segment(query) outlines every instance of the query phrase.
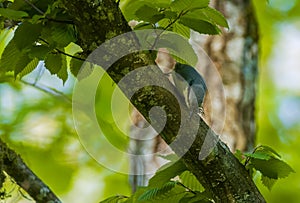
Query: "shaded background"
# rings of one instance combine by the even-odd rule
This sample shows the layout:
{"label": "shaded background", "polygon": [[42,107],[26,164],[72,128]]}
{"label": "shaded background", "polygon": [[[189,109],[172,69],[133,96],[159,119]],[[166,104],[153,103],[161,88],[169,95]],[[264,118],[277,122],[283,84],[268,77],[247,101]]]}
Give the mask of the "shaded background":
{"label": "shaded background", "polygon": [[[15,81],[12,77],[0,76],[0,81],[6,83],[0,83],[0,135],[3,140],[8,142],[9,146],[21,154],[25,161],[37,174],[43,180],[59,195],[63,202],[97,202],[109,196],[117,194],[130,194],[130,189],[127,176],[113,172],[100,165],[90,157],[78,140],[72,118],[72,107],[70,101],[74,82],[74,78],[70,77],[65,85],[58,79],[43,68],[42,63],[34,72],[22,79],[26,82]],[[273,203],[285,202],[294,203],[299,202],[300,196],[300,159],[299,153],[300,139],[300,19],[300,0],[270,0],[268,4],[264,1],[256,0],[254,2],[260,29],[260,41],[259,86],[256,108],[257,112],[258,135],[256,144],[268,145],[274,148],[282,157],[296,171],[287,178],[277,182],[271,192],[259,183],[260,176],[256,177],[257,184],[267,201]],[[98,119],[106,122],[110,128],[106,130],[114,143],[121,139],[123,143],[129,142],[124,133],[118,130],[113,121],[110,111],[110,96],[115,87],[109,78],[105,77],[99,86],[100,91],[97,95],[96,102]],[[6,192],[11,193],[12,197],[8,198],[5,202],[31,202],[22,196],[17,187],[8,179]],[[0,53],[9,38],[9,33],[0,33]],[[75,52],[78,47],[70,44],[68,53]],[[121,98],[120,106],[128,110],[128,104]],[[127,123],[125,111],[120,116],[120,120],[124,120],[124,127]],[[102,154],[106,158],[116,162],[120,161],[106,154]],[[95,147],[102,148],[101,142],[97,142]],[[65,96],[60,95],[56,90],[63,92]],[[25,82],[35,83],[35,86]],[[125,162],[123,167],[128,167]],[[102,84],[106,88],[101,88]]]}

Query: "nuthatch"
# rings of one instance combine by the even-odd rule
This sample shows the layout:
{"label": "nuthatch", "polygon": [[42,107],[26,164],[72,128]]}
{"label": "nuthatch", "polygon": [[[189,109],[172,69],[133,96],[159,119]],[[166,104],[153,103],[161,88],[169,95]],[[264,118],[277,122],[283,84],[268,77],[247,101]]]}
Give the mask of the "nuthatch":
{"label": "nuthatch", "polygon": [[177,62],[175,66],[174,70],[172,73],[173,78],[176,88],[182,93],[186,100],[186,102],[188,106],[191,111],[191,113],[200,113],[200,111],[207,89],[207,87],[203,78],[194,68],[188,65],[179,63]]}

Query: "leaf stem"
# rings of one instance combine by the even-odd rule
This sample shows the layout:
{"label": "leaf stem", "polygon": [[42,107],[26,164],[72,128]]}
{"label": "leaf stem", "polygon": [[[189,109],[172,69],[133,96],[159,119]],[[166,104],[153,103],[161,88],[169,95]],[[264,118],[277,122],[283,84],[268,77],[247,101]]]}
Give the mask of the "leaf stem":
{"label": "leaf stem", "polygon": [[[57,48],[54,48],[54,50],[61,54],[62,54],[69,57],[74,58],[81,61],[85,61],[85,59],[75,56],[74,56],[63,51]],[[38,39],[40,40],[46,44],[49,45],[51,44],[45,40],[41,38]]]}

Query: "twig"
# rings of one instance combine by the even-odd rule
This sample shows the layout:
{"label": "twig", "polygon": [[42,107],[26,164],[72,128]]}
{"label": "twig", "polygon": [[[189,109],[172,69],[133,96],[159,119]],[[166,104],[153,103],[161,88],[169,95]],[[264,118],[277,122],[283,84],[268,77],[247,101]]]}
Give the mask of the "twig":
{"label": "twig", "polygon": [[[46,16],[45,16],[45,20],[46,19],[50,21],[61,23],[72,24],[74,24],[72,20],[68,20],[56,19],[50,18]],[[41,10],[36,6],[28,0],[24,0],[24,1],[37,11],[39,14],[43,15],[46,15],[44,14],[46,13]]]}
{"label": "twig", "polygon": [[[61,54],[65,55],[69,57],[74,58],[81,61],[85,61],[85,59],[71,55],[57,48],[54,49],[54,50]],[[41,38],[38,39],[40,40],[48,45],[50,44],[45,40]]]}
{"label": "twig", "polygon": [[61,92],[53,88],[49,87],[39,84],[35,83],[31,83],[24,80],[20,80],[22,83],[33,87],[38,89],[46,93],[56,97],[59,97],[66,101],[66,102],[71,104],[72,102],[72,100],[64,94]]}
{"label": "twig", "polygon": [[186,14],[188,11],[185,12],[181,11],[179,15],[169,24],[159,33],[158,32],[157,37],[154,42],[151,48],[153,50],[157,43],[160,36],[170,27],[177,21],[179,20],[179,18]]}
{"label": "twig", "polygon": [[24,0],[24,1],[37,11],[39,13],[42,15],[44,15],[44,12],[42,11],[32,3],[28,0]]}

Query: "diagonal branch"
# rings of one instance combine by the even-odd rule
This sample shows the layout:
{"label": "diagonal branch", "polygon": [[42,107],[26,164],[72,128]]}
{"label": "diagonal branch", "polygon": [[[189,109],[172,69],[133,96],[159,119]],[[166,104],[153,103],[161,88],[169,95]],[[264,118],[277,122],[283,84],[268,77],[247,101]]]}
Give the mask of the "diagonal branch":
{"label": "diagonal branch", "polygon": [[14,151],[7,146],[1,139],[0,141],[0,156],[2,159],[2,164],[1,168],[11,177],[13,177],[14,181],[21,187],[38,203],[52,202],[55,203],[61,203],[58,197],[52,192],[50,188],[37,177],[23,161],[19,155]]}
{"label": "diagonal branch", "polygon": [[[203,120],[195,115],[190,118],[190,111],[186,108],[179,109],[179,101],[169,92],[163,89],[152,86],[147,86],[136,93],[131,99],[132,104],[137,108],[149,122],[149,110],[154,106],[160,106],[164,108],[167,116],[167,120],[163,130],[160,134],[165,141],[169,144],[178,139],[178,144],[172,147],[176,154],[180,154],[187,149],[186,143],[192,140],[192,146],[188,148],[187,153],[183,156],[183,160],[187,167],[198,179],[208,192],[210,192],[216,202],[266,202],[262,196],[244,167],[235,157],[224,143],[217,139],[218,137]],[[115,1],[108,0],[104,0],[96,4],[84,0],[72,1],[63,0],[67,12],[74,17],[74,22],[79,34],[80,45],[86,54],[92,53],[96,47],[100,45],[106,40],[108,36],[112,37],[122,34],[130,30],[130,29],[118,6]],[[126,57],[126,59],[119,61],[109,68],[107,72],[113,80],[117,83],[128,73],[140,67],[146,66],[154,63],[150,54],[140,53],[136,53]],[[146,70],[146,76],[153,80],[155,84],[160,84],[167,89],[172,90],[172,85],[163,74],[157,74],[157,69],[149,65]],[[204,144],[206,139],[215,144],[210,148],[211,152],[205,159],[199,159],[199,153]],[[139,83],[143,84],[144,77],[137,76],[136,80],[129,81],[130,84],[119,86],[126,96],[128,91]],[[121,40],[116,44],[111,44],[111,47],[121,47],[123,42],[124,46],[133,41],[134,37],[130,39]],[[180,138],[176,137],[178,130],[184,124],[185,130]],[[190,136],[194,126],[199,126],[196,136]],[[98,65],[104,67],[106,66],[104,57]],[[106,15],[99,18],[96,12],[101,11],[101,14]],[[180,117],[188,119],[183,119],[183,124]],[[115,18],[109,18],[112,14]],[[113,50],[111,54],[119,50]],[[131,46],[135,46],[134,42]],[[111,33],[116,34],[112,36]]]}

